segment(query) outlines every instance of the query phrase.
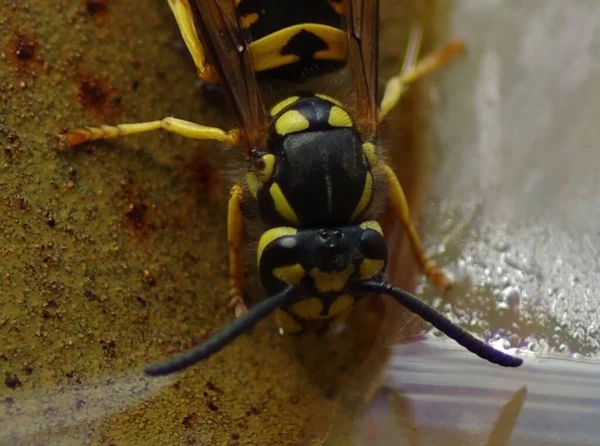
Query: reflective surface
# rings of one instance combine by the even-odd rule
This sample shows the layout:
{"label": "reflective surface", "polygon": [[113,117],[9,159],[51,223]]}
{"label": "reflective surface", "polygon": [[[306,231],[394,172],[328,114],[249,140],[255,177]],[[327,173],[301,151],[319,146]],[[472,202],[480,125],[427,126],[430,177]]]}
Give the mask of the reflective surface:
{"label": "reflective surface", "polygon": [[[424,297],[464,326],[502,348],[518,348],[527,363],[520,369],[506,370],[483,363],[449,342],[435,336],[394,347],[380,386],[366,410],[355,440],[355,444],[404,445],[600,445],[600,393],[599,332],[600,246],[598,192],[600,188],[600,153],[598,149],[600,102],[600,3],[591,1],[458,0],[451,3],[448,35],[462,34],[470,47],[467,57],[439,76],[430,91],[434,117],[429,169],[429,190],[424,221],[429,229],[427,243],[437,259],[454,278],[456,287],[444,297],[423,280],[419,287]],[[411,335],[403,330],[398,339]]]}

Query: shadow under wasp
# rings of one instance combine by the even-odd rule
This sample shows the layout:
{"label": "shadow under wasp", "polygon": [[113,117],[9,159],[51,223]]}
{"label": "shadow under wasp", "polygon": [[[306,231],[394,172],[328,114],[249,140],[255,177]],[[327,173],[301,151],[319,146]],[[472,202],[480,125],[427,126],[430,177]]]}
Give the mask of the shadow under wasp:
{"label": "shadow under wasp", "polygon": [[[380,123],[399,101],[408,84],[441,65],[463,46],[457,41],[417,63],[421,36],[419,28],[412,33],[401,72],[386,83],[382,101],[378,103],[378,44],[379,0],[346,0],[333,3],[343,9],[345,24],[345,57],[352,76],[354,107],[353,116],[340,101],[320,93],[298,93],[279,102],[267,112],[258,86],[256,65],[267,56],[252,53],[247,31],[249,21],[238,14],[233,18],[214,0],[195,1],[169,0],[170,5],[201,78],[208,82],[222,82],[235,112],[239,126],[226,130],[169,117],[158,121],[76,129],[67,134],[67,145],[72,146],[88,141],[113,138],[161,129],[191,138],[215,140],[243,150],[247,163],[245,183],[232,185],[228,208],[228,233],[231,288],[230,295],[236,306],[236,320],[205,342],[163,363],[148,367],[145,371],[150,376],[164,375],[179,371],[211,356],[275,310],[281,333],[300,334],[308,328],[325,327],[333,320],[343,317],[358,299],[372,293],[387,294],[481,358],[502,366],[515,367],[521,365],[522,359],[505,354],[471,335],[416,297],[394,286],[385,280],[388,251],[382,228],[377,221],[382,198],[407,231],[417,260],[424,273],[442,291],[451,285],[442,272],[424,255],[418,234],[411,220],[408,205],[401,186],[392,168],[383,161],[378,136]],[[269,297],[246,310],[242,297],[243,282],[241,253],[244,231],[244,216],[253,214],[267,227],[258,240],[257,259],[260,280]],[[279,59],[279,66],[294,63],[297,59]],[[333,56],[340,58],[340,46]]]}

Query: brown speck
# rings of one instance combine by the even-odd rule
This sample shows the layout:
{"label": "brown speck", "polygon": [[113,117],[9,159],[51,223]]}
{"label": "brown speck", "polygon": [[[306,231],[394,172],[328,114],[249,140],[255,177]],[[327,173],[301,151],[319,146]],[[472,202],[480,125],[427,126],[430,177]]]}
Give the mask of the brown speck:
{"label": "brown speck", "polygon": [[210,409],[212,411],[218,411],[218,407],[211,401],[210,400],[207,404],[208,409]]}
{"label": "brown speck", "polygon": [[93,291],[89,290],[85,289],[87,290],[84,290],[84,296],[89,300],[95,301],[99,300],[99,296],[95,293]]}
{"label": "brown speck", "polygon": [[15,375],[7,375],[5,378],[5,385],[11,389],[16,389],[16,388],[21,386],[22,384],[18,377]]}
{"label": "brown speck", "polygon": [[132,232],[143,232],[147,229],[149,221],[148,211],[149,207],[147,203],[143,202],[138,202],[134,203],[128,203],[127,207],[126,216],[126,221],[128,229]]}
{"label": "brown speck", "polygon": [[240,439],[240,435],[237,433],[232,433],[231,436],[232,440],[236,441]]}
{"label": "brown speck", "polygon": [[183,418],[182,423],[182,425],[186,428],[191,428],[197,425],[198,421],[197,413],[193,412]]}
{"label": "brown speck", "polygon": [[107,14],[108,10],[107,0],[86,0],[86,10],[91,16],[102,15]]}
{"label": "brown speck", "polygon": [[105,106],[109,93],[104,85],[100,80],[94,79],[83,79],[79,85],[79,94],[81,103],[86,107],[101,108]]}
{"label": "brown speck", "polygon": [[47,220],[47,224],[50,228],[54,228],[56,226],[56,222],[54,218],[53,217],[49,217]]}
{"label": "brown speck", "polygon": [[101,339],[100,343],[106,357],[111,358],[115,358],[116,356],[116,345],[115,341],[111,340],[107,341]]}
{"label": "brown speck", "polygon": [[105,79],[82,75],[79,80],[79,88],[78,97],[80,102],[83,107],[104,115],[109,114],[115,114],[118,108],[120,99],[116,95],[115,91],[111,88]]}
{"label": "brown speck", "polygon": [[30,366],[25,366],[23,369],[24,374],[27,376],[31,375],[33,372],[33,368]]}
{"label": "brown speck", "polygon": [[209,390],[220,393],[223,393],[221,389],[217,388],[213,382],[209,380],[209,381],[206,382],[206,386]]}
{"label": "brown speck", "polygon": [[25,64],[34,61],[36,57],[38,45],[37,41],[34,38],[20,34],[17,34],[13,39],[10,45],[10,51],[14,58],[17,63],[21,64]]}
{"label": "brown speck", "polygon": [[144,269],[142,280],[145,283],[150,287],[152,288],[156,286],[156,279],[151,275],[149,271],[145,270]]}
{"label": "brown speck", "polygon": [[217,199],[221,196],[220,183],[221,173],[214,165],[212,161],[207,155],[199,154],[188,159],[185,163],[184,167],[189,178],[197,189],[199,196],[210,199]]}

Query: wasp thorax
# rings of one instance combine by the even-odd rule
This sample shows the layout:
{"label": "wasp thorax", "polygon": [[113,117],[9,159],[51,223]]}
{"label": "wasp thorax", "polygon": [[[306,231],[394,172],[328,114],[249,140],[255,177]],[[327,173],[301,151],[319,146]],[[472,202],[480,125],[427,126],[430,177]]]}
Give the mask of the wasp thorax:
{"label": "wasp thorax", "polygon": [[371,201],[373,184],[369,155],[359,133],[350,116],[341,103],[327,96],[315,94],[306,94],[287,98],[272,108],[266,153],[260,156],[260,165],[255,163],[254,176],[248,176],[249,187],[258,202],[261,218],[273,225],[289,225],[307,227],[325,227],[348,224],[358,221]]}
{"label": "wasp thorax", "polygon": [[290,284],[297,284],[304,280],[313,281],[316,294],[331,292],[342,292],[351,280],[367,279],[384,272],[387,256],[387,246],[380,227],[376,222],[372,221],[357,225],[332,228],[310,229],[299,229],[288,227],[278,227],[264,233],[259,244],[258,261],[261,280],[267,292],[273,294]]}

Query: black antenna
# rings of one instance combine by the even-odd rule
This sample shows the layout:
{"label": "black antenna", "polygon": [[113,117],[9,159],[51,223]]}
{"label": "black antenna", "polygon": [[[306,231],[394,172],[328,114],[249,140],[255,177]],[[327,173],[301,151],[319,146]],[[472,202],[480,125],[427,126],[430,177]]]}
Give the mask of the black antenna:
{"label": "black antenna", "polygon": [[354,283],[351,287],[352,291],[368,292],[372,292],[389,295],[409,310],[418,315],[471,352],[484,359],[495,364],[506,367],[519,367],[524,361],[520,358],[512,356],[495,349],[490,345],[480,340],[448,319],[440,313],[417,297],[384,281],[360,281]]}
{"label": "black antenna", "polygon": [[164,362],[150,366],[145,369],[145,374],[152,376],[161,376],[180,371],[212,356],[230,343],[240,335],[249,330],[273,311],[277,308],[289,306],[304,295],[304,288],[301,284],[287,287],[279,293],[264,300],[251,307],[247,312],[235,320],[228,326],[203,343],[191,348],[179,356],[170,359]]}

